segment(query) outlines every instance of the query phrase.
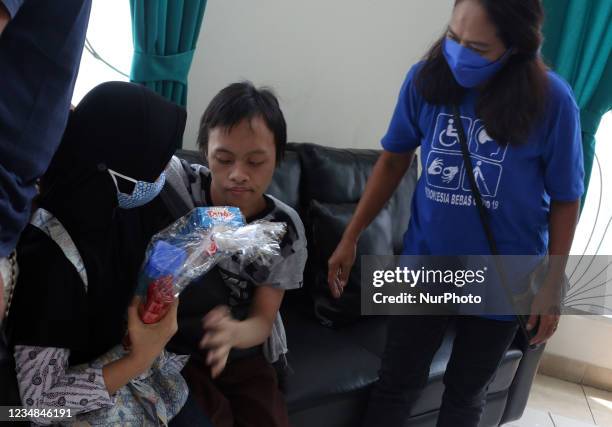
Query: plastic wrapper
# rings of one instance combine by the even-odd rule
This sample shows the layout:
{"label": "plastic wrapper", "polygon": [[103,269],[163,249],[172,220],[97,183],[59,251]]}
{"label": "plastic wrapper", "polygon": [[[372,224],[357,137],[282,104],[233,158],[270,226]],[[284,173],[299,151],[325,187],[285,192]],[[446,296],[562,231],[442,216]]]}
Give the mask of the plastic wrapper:
{"label": "plastic wrapper", "polygon": [[238,208],[230,207],[209,207],[195,209],[153,237],[147,249],[143,266],[139,278],[138,293],[145,298],[139,309],[140,316],[144,323],[155,323],[165,315],[171,303],[190,282],[206,273],[221,260],[236,256],[242,265],[254,262],[270,266],[280,254],[280,242],[286,231],[286,224],[277,222],[261,221],[246,224],[243,216]]}

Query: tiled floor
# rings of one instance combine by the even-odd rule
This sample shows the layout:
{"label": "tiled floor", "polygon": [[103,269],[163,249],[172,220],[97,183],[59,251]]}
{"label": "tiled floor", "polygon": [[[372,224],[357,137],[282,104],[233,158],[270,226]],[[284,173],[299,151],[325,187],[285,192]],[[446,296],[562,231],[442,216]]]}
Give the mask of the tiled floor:
{"label": "tiled floor", "polygon": [[607,392],[545,376],[538,375],[535,380],[530,395],[526,411],[520,420],[505,425],[504,427],[576,427],[599,426],[612,427],[612,392]]}

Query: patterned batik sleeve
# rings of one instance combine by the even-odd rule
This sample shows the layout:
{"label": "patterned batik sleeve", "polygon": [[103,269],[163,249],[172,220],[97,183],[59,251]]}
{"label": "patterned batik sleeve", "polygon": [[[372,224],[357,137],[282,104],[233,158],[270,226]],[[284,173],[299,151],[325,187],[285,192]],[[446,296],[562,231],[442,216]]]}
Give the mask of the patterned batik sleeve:
{"label": "patterned batik sleeve", "polygon": [[[18,385],[23,405],[30,409],[48,409],[63,408],[71,410],[71,415],[87,412],[114,405],[114,400],[109,394],[103,378],[102,368],[95,368],[88,365],[69,367],[68,362],[70,351],[62,348],[49,348],[26,346],[15,346],[15,359]],[[48,418],[30,419],[36,423],[46,425],[52,424],[52,420]]]}

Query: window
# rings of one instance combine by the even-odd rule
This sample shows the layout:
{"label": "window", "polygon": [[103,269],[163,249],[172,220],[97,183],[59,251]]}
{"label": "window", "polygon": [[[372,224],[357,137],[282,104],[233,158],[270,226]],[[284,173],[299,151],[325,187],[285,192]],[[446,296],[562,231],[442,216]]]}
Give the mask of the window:
{"label": "window", "polygon": [[[93,47],[99,56],[121,72],[129,75],[133,51],[130,9],[128,0],[93,0],[87,35],[89,46]],[[129,78],[116,71],[101,61],[95,58],[88,50],[84,48],[80,68],[72,100],[74,106],[84,97],[86,93],[99,84],[108,81],[128,81]]]}
{"label": "window", "polygon": [[572,255],[593,254],[612,255],[612,226],[610,222],[612,215],[612,169],[606,166],[612,162],[612,112],[608,112],[603,118],[596,136],[596,152],[587,196],[571,251]]}
{"label": "window", "polygon": [[[603,255],[612,260],[612,190],[612,170],[609,166],[612,161],[612,112],[608,112],[602,119],[600,126],[596,135],[596,145],[595,156],[587,196],[572,246],[571,255]],[[594,282],[588,283],[588,288],[598,287],[590,292],[583,294],[583,298],[590,296],[607,296],[603,298],[583,299],[585,303],[591,302],[605,306],[603,314],[612,319],[612,266],[608,266],[607,271]],[[586,283],[599,272],[594,269],[589,269],[587,273],[582,276],[589,264],[588,257],[583,262],[578,264],[573,275],[574,268],[568,268],[568,273],[571,278],[570,282],[576,288],[586,289]]]}

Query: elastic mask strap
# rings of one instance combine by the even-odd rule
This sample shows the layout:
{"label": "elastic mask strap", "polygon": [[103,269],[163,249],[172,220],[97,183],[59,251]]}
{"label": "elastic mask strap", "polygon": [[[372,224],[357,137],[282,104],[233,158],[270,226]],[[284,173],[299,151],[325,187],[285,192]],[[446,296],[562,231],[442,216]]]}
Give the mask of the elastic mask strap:
{"label": "elastic mask strap", "polygon": [[138,181],[132,178],[119,173],[113,170],[109,169],[107,169],[115,185],[118,192],[121,192],[118,186],[118,182],[117,181],[116,176],[118,176],[135,184],[139,183],[138,182]]}

